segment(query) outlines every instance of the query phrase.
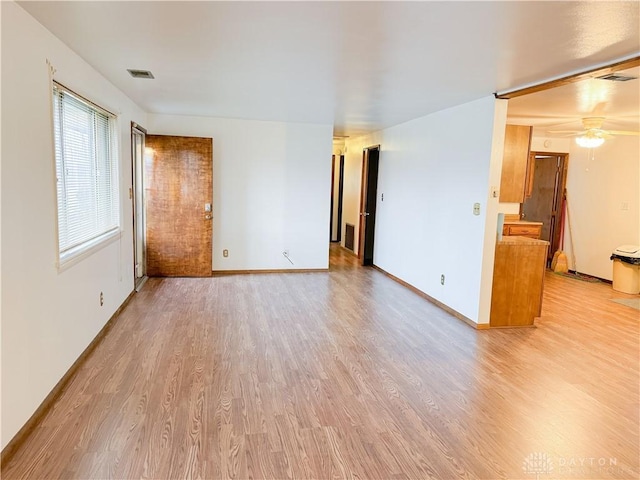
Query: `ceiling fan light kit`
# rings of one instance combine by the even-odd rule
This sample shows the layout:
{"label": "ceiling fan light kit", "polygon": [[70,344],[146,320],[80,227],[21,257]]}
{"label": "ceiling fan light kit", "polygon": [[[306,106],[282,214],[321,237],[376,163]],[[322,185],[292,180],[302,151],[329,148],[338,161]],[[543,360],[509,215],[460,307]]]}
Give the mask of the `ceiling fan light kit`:
{"label": "ceiling fan light kit", "polygon": [[585,131],[583,134],[576,137],[576,142],[580,147],[589,148],[597,148],[605,142],[604,133],[601,128],[605,118],[601,117],[582,118],[583,127]]}
{"label": "ceiling fan light kit", "polygon": [[578,136],[575,140],[577,144],[581,147],[588,148],[595,148],[600,146],[604,143],[605,139],[601,136],[588,132],[586,135]]}
{"label": "ceiling fan light kit", "polygon": [[547,132],[553,134],[567,134],[570,136],[576,136],[575,141],[580,147],[589,148],[595,148],[601,146],[606,139],[612,138],[617,135],[638,135],[640,132],[634,131],[603,130],[601,125],[605,122],[605,117],[588,117],[582,119],[582,122],[584,130],[580,131],[565,131],[557,130]]}

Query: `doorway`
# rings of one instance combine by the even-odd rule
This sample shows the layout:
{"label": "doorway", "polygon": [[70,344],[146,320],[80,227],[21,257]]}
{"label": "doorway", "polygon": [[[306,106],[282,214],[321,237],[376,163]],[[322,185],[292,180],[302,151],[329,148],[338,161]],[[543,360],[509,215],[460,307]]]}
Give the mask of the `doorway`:
{"label": "doorway", "polygon": [[525,200],[521,208],[521,219],[528,221],[542,222],[541,239],[549,242],[548,256],[550,260],[560,247],[561,211],[565,192],[568,164],[568,153],[553,153],[531,152],[529,162],[528,184],[526,190]]}
{"label": "doorway", "polygon": [[373,265],[376,209],[377,203],[377,191],[380,145],[364,149],[363,155],[362,184],[360,210],[360,230],[358,252],[362,265]]}
{"label": "doorway", "polygon": [[145,214],[144,191],[144,157],[146,130],[132,121],[131,128],[132,162],[132,186],[130,194],[133,204],[133,236],[134,258],[134,285],[136,290],[139,291],[147,278],[146,267],[146,235]]}
{"label": "doorway", "polygon": [[213,143],[212,138],[206,138],[154,135],[146,135],[146,142],[144,178],[145,182],[147,253],[147,272],[149,276],[207,277],[212,275],[212,165]]}
{"label": "doorway", "polygon": [[344,188],[344,155],[340,155],[337,157],[333,154],[332,160],[331,202],[330,233],[330,242],[341,242],[342,238],[342,203]]}

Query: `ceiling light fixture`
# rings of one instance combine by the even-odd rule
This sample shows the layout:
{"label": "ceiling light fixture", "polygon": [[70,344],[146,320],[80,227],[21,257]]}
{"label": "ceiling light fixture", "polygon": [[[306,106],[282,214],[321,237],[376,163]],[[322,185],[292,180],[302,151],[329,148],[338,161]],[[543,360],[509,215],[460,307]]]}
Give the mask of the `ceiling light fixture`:
{"label": "ceiling light fixture", "polygon": [[581,147],[588,148],[595,148],[601,146],[605,140],[600,132],[588,131],[583,135],[579,136],[575,139],[577,144]]}

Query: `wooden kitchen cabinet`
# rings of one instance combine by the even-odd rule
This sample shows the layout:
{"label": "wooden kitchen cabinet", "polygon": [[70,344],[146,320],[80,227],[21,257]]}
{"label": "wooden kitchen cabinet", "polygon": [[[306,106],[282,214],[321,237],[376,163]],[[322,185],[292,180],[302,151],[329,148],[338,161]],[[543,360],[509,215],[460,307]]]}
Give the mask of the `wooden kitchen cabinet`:
{"label": "wooden kitchen cabinet", "polygon": [[547,258],[548,242],[546,241],[514,236],[504,238],[496,243],[490,317],[490,327],[520,327],[533,325],[535,318],[540,316],[542,302],[543,284]]}
{"label": "wooden kitchen cabinet", "polygon": [[532,126],[510,125],[506,125],[504,149],[503,161],[501,177],[499,202],[508,203],[523,203],[525,198],[526,182],[527,184],[530,147],[532,130]]}
{"label": "wooden kitchen cabinet", "polygon": [[503,226],[503,236],[519,236],[531,238],[536,239],[540,239],[541,234],[542,230],[542,222],[530,222],[518,221],[511,223],[505,222]]}

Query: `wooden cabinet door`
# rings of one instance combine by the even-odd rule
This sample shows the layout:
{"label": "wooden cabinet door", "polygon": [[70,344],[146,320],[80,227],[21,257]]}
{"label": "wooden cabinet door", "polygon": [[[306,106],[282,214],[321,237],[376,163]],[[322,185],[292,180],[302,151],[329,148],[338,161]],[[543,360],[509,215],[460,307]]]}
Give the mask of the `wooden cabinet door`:
{"label": "wooden cabinet door", "polygon": [[528,245],[524,242],[499,242],[496,246],[491,303],[490,323],[491,327],[511,327],[533,325],[535,318],[540,316],[541,312],[544,277],[547,257],[547,247],[546,242],[540,242],[534,245]]}
{"label": "wooden cabinet door", "polygon": [[525,190],[525,183],[527,178],[528,164],[532,126],[507,125],[506,129],[502,170],[499,202],[520,203],[524,202]]}
{"label": "wooden cabinet door", "polygon": [[146,135],[145,168],[146,219],[147,243],[147,272],[149,276],[212,276],[212,158],[213,144],[211,138]]}

